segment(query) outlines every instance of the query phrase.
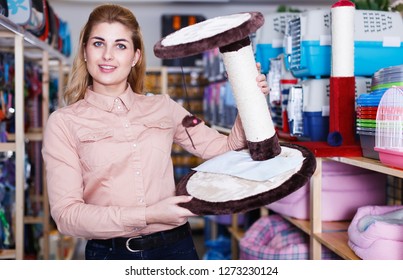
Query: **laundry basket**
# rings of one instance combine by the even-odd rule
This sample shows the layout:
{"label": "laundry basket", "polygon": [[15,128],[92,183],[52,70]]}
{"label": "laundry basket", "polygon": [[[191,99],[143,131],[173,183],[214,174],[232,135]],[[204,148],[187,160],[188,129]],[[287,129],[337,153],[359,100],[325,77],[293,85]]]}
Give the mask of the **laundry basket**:
{"label": "laundry basket", "polygon": [[392,87],[385,92],[380,101],[378,108],[376,119],[375,142],[374,150],[378,151],[379,155],[380,161],[386,165],[403,169],[403,87]]}

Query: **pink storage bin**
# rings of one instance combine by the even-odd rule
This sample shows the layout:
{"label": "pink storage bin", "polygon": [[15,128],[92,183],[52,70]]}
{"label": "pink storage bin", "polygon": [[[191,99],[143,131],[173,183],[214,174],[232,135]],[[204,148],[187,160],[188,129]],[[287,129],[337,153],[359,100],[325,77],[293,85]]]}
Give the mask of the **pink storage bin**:
{"label": "pink storage bin", "polygon": [[[401,222],[401,217],[403,214],[403,206],[386,206],[367,206],[359,208],[348,229],[348,234],[349,238],[348,245],[356,254],[356,255],[365,260],[403,260],[403,225]],[[390,216],[391,212],[396,217]]]}
{"label": "pink storage bin", "polygon": [[[333,161],[323,161],[322,166],[322,195],[321,199],[322,203],[322,221],[334,221],[351,220],[359,207],[367,205],[381,205],[386,203],[386,175],[354,166]],[[298,190],[282,199],[268,205],[267,208],[281,214],[300,219],[306,220],[310,218],[310,209],[309,201],[310,197],[309,182]]]}

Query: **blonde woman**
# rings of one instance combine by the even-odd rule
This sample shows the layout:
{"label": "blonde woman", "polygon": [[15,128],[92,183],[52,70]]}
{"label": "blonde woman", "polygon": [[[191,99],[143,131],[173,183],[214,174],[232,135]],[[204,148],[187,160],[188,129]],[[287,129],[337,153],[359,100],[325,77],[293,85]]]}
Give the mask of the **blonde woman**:
{"label": "blonde woman", "polygon": [[[60,232],[67,235],[88,239],[85,255],[87,259],[198,259],[187,218],[195,215],[177,204],[192,200],[187,196],[175,196],[175,186],[171,152],[172,143],[176,143],[197,156],[208,159],[230,150],[245,148],[246,142],[240,119],[237,120],[229,136],[223,135],[201,123],[188,129],[191,140],[181,122],[190,113],[166,95],[143,95],[143,82],[145,74],[145,51],[139,24],[131,11],[119,5],[106,4],[94,8],[81,32],[78,50],[64,97],[67,105],[51,114],[45,129],[43,152],[46,169],[51,214]],[[259,75],[256,79],[264,94],[269,93],[264,75]]]}

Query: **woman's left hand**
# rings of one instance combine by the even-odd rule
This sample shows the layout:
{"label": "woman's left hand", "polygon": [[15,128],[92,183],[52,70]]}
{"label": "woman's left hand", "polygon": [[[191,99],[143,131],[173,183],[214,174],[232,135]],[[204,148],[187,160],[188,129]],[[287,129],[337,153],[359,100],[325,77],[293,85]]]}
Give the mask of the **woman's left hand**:
{"label": "woman's left hand", "polygon": [[267,80],[265,75],[261,73],[261,67],[260,63],[256,63],[257,69],[259,74],[256,79],[258,85],[264,95],[268,95],[270,91],[269,88]]}

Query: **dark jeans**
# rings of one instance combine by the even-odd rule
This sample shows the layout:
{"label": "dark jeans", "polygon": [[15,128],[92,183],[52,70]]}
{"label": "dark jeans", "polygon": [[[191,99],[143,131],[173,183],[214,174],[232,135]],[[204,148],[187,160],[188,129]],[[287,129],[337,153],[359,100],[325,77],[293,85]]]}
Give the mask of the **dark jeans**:
{"label": "dark jeans", "polygon": [[135,252],[131,252],[124,246],[116,246],[114,241],[109,244],[109,245],[102,242],[98,242],[97,240],[88,240],[85,250],[85,258],[88,260],[198,260],[199,258],[196,251],[191,233],[189,231],[189,235],[176,242],[147,250]]}

